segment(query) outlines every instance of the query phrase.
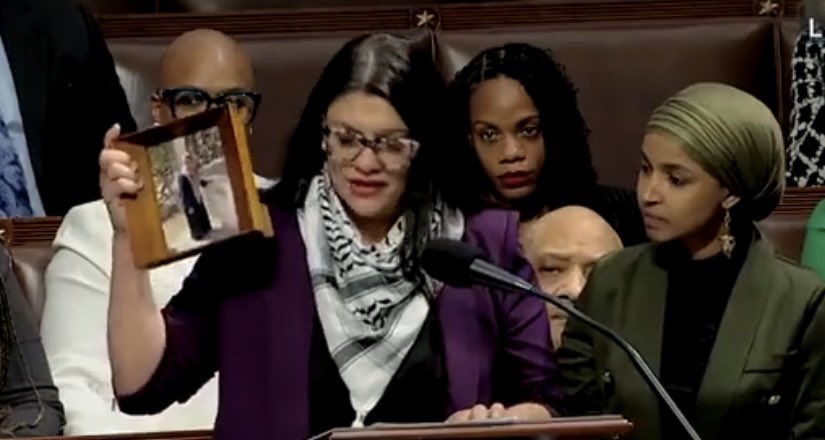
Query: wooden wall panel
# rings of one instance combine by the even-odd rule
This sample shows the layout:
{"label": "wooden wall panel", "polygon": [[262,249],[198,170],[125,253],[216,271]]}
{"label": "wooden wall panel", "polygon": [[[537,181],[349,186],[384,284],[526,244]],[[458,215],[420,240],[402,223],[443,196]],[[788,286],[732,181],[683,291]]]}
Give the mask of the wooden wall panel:
{"label": "wooden wall panel", "polygon": [[795,16],[799,14],[801,7],[801,5],[804,0],[785,0],[785,6],[784,11],[786,16]]}
{"label": "wooden wall panel", "polygon": [[491,27],[589,21],[635,20],[673,18],[733,17],[754,15],[754,6],[751,1],[723,0],[691,0],[683,1],[639,0],[633,1],[621,0],[547,2],[539,7],[526,2],[502,3],[465,4],[445,5],[438,8],[441,21],[441,27],[447,29],[469,29]]}
{"label": "wooden wall panel", "polygon": [[[354,6],[330,8],[295,8],[283,7],[278,9],[222,11],[220,0],[211,9],[204,6],[211,0],[198,0],[200,12],[144,14],[103,13],[98,16],[104,33],[109,38],[145,36],[171,36],[196,27],[210,27],[230,33],[317,32],[362,30],[367,31],[422,27],[452,29],[479,29],[514,26],[590,21],[638,20],[672,18],[732,17],[782,14],[784,6],[779,0],[563,0],[476,2],[450,3],[420,3],[426,6],[404,6],[381,1],[380,6]],[[264,0],[245,0],[259,5]],[[126,4],[131,0],[118,0],[114,3]],[[162,10],[164,0],[158,0]],[[373,0],[355,0],[359,2],[377,1]],[[86,0],[101,2],[110,0]]]}
{"label": "wooden wall panel", "polygon": [[825,187],[814,187],[802,188],[792,187],[786,189],[781,203],[774,211],[773,215],[799,215],[807,217],[821,200],[825,199]]}
{"label": "wooden wall panel", "polygon": [[[491,3],[507,3],[530,6],[538,4],[575,4],[587,7],[612,2],[603,0],[499,0],[493,2],[482,0],[287,0],[79,0],[88,5],[96,14],[132,14],[155,13],[223,13],[250,10],[275,9],[302,9],[322,7],[348,8],[353,7],[407,6],[464,4],[471,7]],[[755,0],[706,0],[704,10],[730,7],[735,4],[749,9]],[[655,5],[658,0],[641,0],[636,3]],[[792,8],[797,8],[795,0],[784,0]],[[685,0],[686,7],[692,7],[698,2]]]}
{"label": "wooden wall panel", "polygon": [[[331,7],[345,8],[362,6],[371,7],[392,5],[397,6],[407,6],[419,3],[435,4],[454,3],[462,0],[432,0],[418,3],[414,0],[159,0],[158,12],[218,12],[271,9]],[[519,0],[509,0],[513,2],[519,2]]]}
{"label": "wooden wall panel", "polygon": [[91,11],[97,15],[116,14],[155,14],[158,10],[158,0],[79,0],[79,2],[87,6]]}
{"label": "wooden wall panel", "polygon": [[35,217],[33,218],[16,218],[12,219],[6,218],[0,219],[0,240],[7,246],[13,247],[35,243],[51,243],[56,233],[62,219],[61,217]]}
{"label": "wooden wall panel", "polygon": [[412,19],[410,8],[350,8],[346,10],[334,9],[317,9],[301,11],[293,10],[276,10],[260,12],[241,12],[218,14],[189,13],[185,14],[107,15],[98,17],[105,38],[138,37],[162,37],[175,36],[185,31],[202,27],[215,29],[230,34],[288,33],[293,32],[327,32],[360,30],[366,32],[378,30],[403,29],[411,28]]}
{"label": "wooden wall panel", "polygon": [[[40,243],[51,243],[60,224],[61,217],[38,217],[30,218],[0,219],[0,240],[10,247]],[[819,202],[825,198],[825,187],[812,187],[808,188],[787,188],[781,203],[773,213],[773,216],[795,216],[807,218]]]}

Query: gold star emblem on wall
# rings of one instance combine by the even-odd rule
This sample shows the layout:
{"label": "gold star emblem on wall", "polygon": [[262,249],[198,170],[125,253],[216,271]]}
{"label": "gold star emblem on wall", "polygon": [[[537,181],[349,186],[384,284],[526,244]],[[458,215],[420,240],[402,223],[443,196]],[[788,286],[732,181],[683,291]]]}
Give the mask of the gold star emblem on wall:
{"label": "gold star emblem on wall", "polygon": [[427,9],[423,9],[415,15],[416,20],[416,27],[433,27],[435,23],[436,16],[431,11]]}
{"label": "gold star emblem on wall", "polygon": [[779,7],[779,3],[774,0],[761,0],[759,4],[759,8],[758,15],[763,16],[769,15],[771,16],[775,15],[778,11]]}

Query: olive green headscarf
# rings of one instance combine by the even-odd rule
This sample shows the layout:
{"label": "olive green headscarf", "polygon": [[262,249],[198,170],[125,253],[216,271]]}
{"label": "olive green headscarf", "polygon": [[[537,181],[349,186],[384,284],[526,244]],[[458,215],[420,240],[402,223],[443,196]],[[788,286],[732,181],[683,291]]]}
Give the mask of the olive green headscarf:
{"label": "olive green headscarf", "polygon": [[741,200],[736,208],[736,212],[752,221],[758,221],[768,216],[778,204],[784,189],[784,149],[780,126],[769,108],[753,96],[734,87],[718,83],[700,83],[688,87],[666,101],[654,111],[647,126],[647,130],[659,132],[675,137],[682,145],[689,156]]}

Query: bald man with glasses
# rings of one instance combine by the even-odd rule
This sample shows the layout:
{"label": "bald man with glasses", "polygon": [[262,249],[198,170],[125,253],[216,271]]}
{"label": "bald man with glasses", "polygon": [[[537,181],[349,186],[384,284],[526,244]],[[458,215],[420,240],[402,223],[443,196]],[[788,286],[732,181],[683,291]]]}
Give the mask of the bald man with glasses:
{"label": "bald man with glasses", "polygon": [[[199,429],[211,428],[215,418],[217,403],[216,377],[185,403],[174,405],[162,413],[150,416],[131,416],[118,412],[114,405],[106,339],[106,327],[113,232],[106,208],[102,200],[72,208],[65,218],[54,243],[55,255],[46,272],[47,298],[42,325],[43,341],[66,412],[66,433],[71,435]],[[261,97],[255,90],[252,65],[247,55],[236,41],[217,31],[197,30],[182,35],[168,48],[162,60],[160,72],[161,87],[150,97],[154,122],[161,124],[231,102],[245,118],[250,131]],[[194,257],[152,270],[150,275],[156,304],[166,304],[191,269]],[[257,177],[259,189],[274,183]],[[106,136],[112,138],[119,134],[115,126]]]}

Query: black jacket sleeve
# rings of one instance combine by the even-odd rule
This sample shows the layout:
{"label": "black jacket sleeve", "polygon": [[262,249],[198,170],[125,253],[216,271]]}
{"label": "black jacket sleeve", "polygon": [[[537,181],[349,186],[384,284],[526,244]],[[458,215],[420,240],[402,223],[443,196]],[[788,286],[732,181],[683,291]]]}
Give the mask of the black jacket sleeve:
{"label": "black jacket sleeve", "polygon": [[89,97],[97,101],[90,107],[98,110],[97,129],[100,133],[100,146],[102,147],[103,135],[114,122],[120,123],[123,133],[131,132],[136,130],[136,124],[131,113],[126,96],[116,72],[114,61],[102,34],[98,24],[89,11],[84,6],[78,6],[85,21],[87,30],[89,49],[89,57],[87,61],[88,72],[95,80],[88,83],[96,86],[97,90],[90,90]]}

